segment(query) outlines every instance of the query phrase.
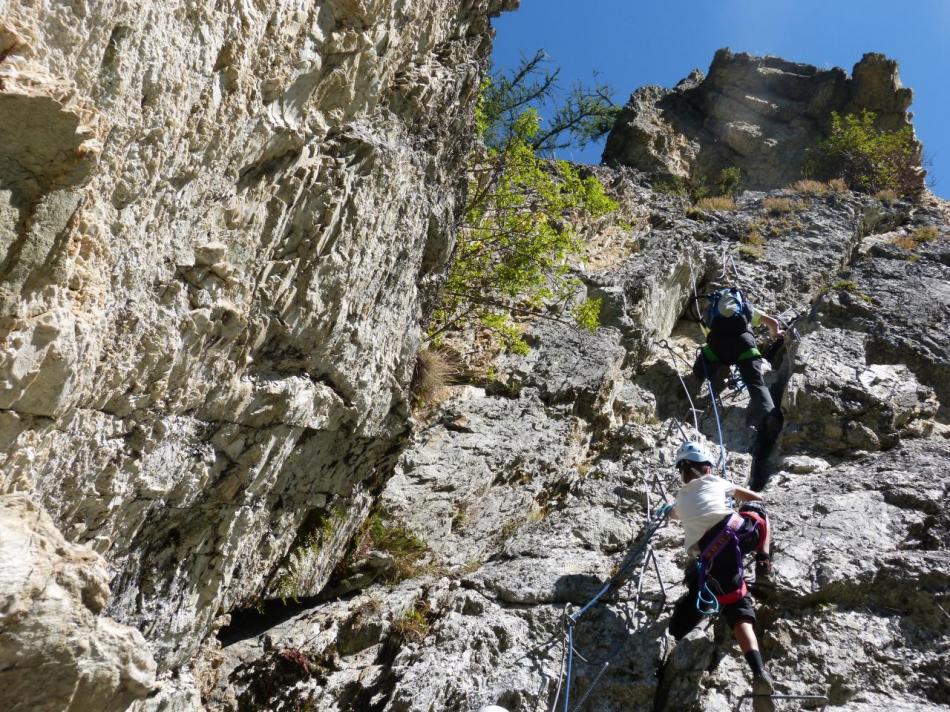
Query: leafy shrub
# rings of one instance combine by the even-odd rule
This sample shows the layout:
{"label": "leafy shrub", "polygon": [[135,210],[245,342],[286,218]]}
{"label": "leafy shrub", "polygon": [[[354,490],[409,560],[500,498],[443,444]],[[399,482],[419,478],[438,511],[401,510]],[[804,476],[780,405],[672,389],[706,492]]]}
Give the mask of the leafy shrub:
{"label": "leafy shrub", "polygon": [[721,170],[718,177],[717,186],[718,190],[721,195],[726,195],[737,196],[741,191],[741,170],[737,167],[729,167]]}
{"label": "leafy shrub", "polygon": [[687,178],[672,175],[659,178],[653,182],[652,187],[654,191],[685,196],[691,199],[695,203],[711,195],[725,197],[736,197],[741,191],[741,170],[737,167],[728,167],[720,171],[711,187],[703,176],[691,176]]}
{"label": "leafy shrub", "polygon": [[[567,260],[580,255],[583,245],[572,225],[616,211],[618,204],[607,196],[600,181],[593,175],[585,176],[566,161],[548,161],[539,157],[532,143],[541,127],[536,109],[527,108],[514,120],[504,145],[496,148],[487,145],[472,168],[464,227],[459,234],[453,257],[429,331],[429,339],[436,339],[445,330],[478,323],[491,331],[510,350],[523,354],[529,351],[516,318],[545,316],[551,303],[566,305],[576,291],[579,283],[572,275]],[[493,125],[496,119],[480,118],[480,126]],[[581,311],[588,317],[595,312],[589,307]]]}
{"label": "leafy shrub", "polygon": [[576,322],[579,326],[590,331],[596,330],[600,323],[600,316],[602,305],[602,298],[590,298],[576,305],[573,310],[573,315]]}
{"label": "leafy shrub", "polygon": [[690,195],[690,187],[688,182],[684,178],[677,176],[663,176],[652,181],[651,188],[656,192],[682,196],[686,197]]}
{"label": "leafy shrub", "polygon": [[805,165],[805,172],[819,178],[841,178],[853,189],[872,194],[887,189],[910,198],[917,198],[924,189],[924,173],[920,166],[920,148],[909,126],[896,131],[885,131],[875,127],[875,113],[866,110],[859,114],[842,115],[832,112],[830,135],[811,153]]}

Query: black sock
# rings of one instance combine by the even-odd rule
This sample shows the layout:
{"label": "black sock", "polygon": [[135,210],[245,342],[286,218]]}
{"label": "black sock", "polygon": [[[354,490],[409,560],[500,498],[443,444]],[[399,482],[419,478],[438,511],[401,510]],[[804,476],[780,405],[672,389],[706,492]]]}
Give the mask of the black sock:
{"label": "black sock", "polygon": [[760,676],[764,671],[764,667],[761,655],[758,650],[752,650],[744,654],[746,655],[744,656],[750,667],[754,676]]}

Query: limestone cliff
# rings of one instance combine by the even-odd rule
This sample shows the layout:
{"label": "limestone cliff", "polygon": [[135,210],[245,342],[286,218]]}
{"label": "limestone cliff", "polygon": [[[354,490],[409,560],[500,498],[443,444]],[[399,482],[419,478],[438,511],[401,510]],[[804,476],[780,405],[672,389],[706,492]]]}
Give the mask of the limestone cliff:
{"label": "limestone cliff", "polygon": [[[597,169],[625,214],[590,227],[591,261],[577,268],[587,294],[603,299],[602,328],[589,334],[555,322],[531,325],[531,354],[499,358],[493,382],[456,387],[448,401],[410,426],[409,385],[425,311],[451,250],[476,95],[490,41],[489,15],[517,5],[516,0],[354,0],[146,4],[36,1],[3,6],[0,61],[0,239],[3,245],[0,385],[0,705],[15,709],[254,710],[469,710],[490,702],[516,710],[548,708],[558,690],[564,605],[583,603],[612,571],[649,513],[648,484],[669,474],[671,455],[682,436],[717,437],[705,395],[695,427],[678,380],[700,338],[689,309],[692,287],[735,276],[756,304],[796,322],[796,337],[773,355],[771,382],[786,411],[786,427],[768,465],[779,571],[776,592],[761,608],[764,654],[783,691],[823,691],[834,705],[852,710],[948,708],[948,522],[945,510],[950,364],[950,244],[946,205],[927,197],[920,206],[830,190],[745,192],[732,212],[701,214],[627,167]],[[802,124],[803,108],[874,107],[881,121],[904,125],[909,96],[884,58],[865,59],[850,79],[770,58],[720,55],[706,80],[695,75],[677,94],[703,97],[698,133],[661,126],[660,172],[714,171],[727,159],[713,148],[726,126],[755,186],[780,183],[818,124]],[[589,709],[725,710],[741,704],[746,672],[722,624],[704,625],[674,649],[665,633],[666,602],[682,591],[680,534],[670,525],[657,537],[655,575],[613,597],[578,628],[578,645],[592,661],[611,660]],[[426,546],[412,567],[397,569],[398,552],[350,546],[372,505]],[[724,434],[732,478],[748,476],[750,440],[739,391],[726,399]],[[274,620],[247,610],[282,597],[291,603]],[[769,238],[755,251],[739,250],[752,230]],[[577,669],[579,690],[594,681],[596,668]],[[291,617],[293,597],[307,597],[307,610]],[[778,127],[800,143],[763,131]]]}
{"label": "limestone cliff", "polygon": [[[690,308],[692,286],[737,280],[755,304],[794,323],[795,333],[772,357],[768,380],[786,413],[785,430],[767,465],[772,477],[764,492],[773,521],[777,586],[759,606],[761,649],[782,693],[827,695],[830,710],[948,710],[947,673],[950,650],[950,528],[943,503],[950,492],[946,383],[950,382],[950,221],[946,203],[887,203],[852,193],[745,192],[732,212],[696,213],[680,198],[651,190],[636,172],[597,170],[628,208],[633,228],[604,224],[595,231],[599,257],[582,275],[588,292],[604,298],[603,327],[594,335],[543,322],[531,329],[532,354],[500,360],[497,383],[486,389],[463,385],[415,435],[380,498],[385,509],[424,540],[431,550],[431,566],[396,586],[378,583],[349,598],[327,602],[273,627],[264,636],[238,635],[221,651],[218,686],[207,698],[211,710],[292,709],[307,704],[319,710],[474,710],[489,703],[520,711],[550,709],[564,676],[564,611],[584,605],[616,568],[659,499],[647,496],[656,477],[675,488],[672,456],[685,435],[718,443],[717,428],[707,392],[700,394],[697,434],[677,372],[686,373],[702,336]],[[742,709],[749,673],[724,622],[706,622],[675,647],[666,627],[672,601],[684,592],[682,531],[670,523],[653,540],[658,565],[646,567],[641,589],[632,581],[577,624],[574,678],[574,704],[598,681],[583,710],[723,711]],[[731,387],[724,396],[723,429],[730,478],[743,485],[749,477],[753,436],[745,422],[746,394]],[[752,227],[769,236],[758,257],[738,251]],[[769,212],[776,199],[789,201],[788,212]]]}
{"label": "limestone cliff", "polygon": [[697,69],[672,89],[650,86],[638,89],[632,95],[607,140],[603,161],[612,166],[627,165],[656,175],[714,182],[723,168],[740,168],[746,186],[759,189],[780,188],[802,177],[802,166],[807,154],[828,131],[832,111],[843,115],[870,111],[875,114],[877,127],[890,131],[912,126],[908,111],[913,92],[901,85],[896,62],[876,53],[866,54],[854,67],[850,77],[840,67],[826,70],[770,56],[762,57],[720,49],[705,75]]}
{"label": "limestone cliff", "polygon": [[0,493],[30,492],[70,542],[91,547],[110,564],[113,597],[105,612],[143,632],[163,670],[188,663],[221,614],[270,595],[287,571],[290,552],[316,530],[330,532],[320,551],[308,550],[305,577],[295,571],[297,593],[318,592],[367,508],[368,492],[389,470],[406,430],[408,390],[425,306],[452,245],[465,159],[472,139],[472,112],[490,44],[489,15],[514,6],[516,0],[402,1],[355,0],[198,3],[50,2],[0,4],[0,242],[3,250],[0,298],[0,465]]}

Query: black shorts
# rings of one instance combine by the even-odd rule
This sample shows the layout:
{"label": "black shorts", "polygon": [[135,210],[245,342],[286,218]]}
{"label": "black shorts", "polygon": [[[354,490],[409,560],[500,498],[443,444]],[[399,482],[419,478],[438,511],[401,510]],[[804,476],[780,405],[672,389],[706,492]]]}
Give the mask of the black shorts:
{"label": "black shorts", "polygon": [[[687,592],[676,602],[669,624],[669,632],[679,641],[703,619],[703,614],[697,607],[698,585],[698,573],[695,561],[691,560],[686,572]],[[752,598],[748,593],[737,602],[721,607],[720,611],[731,627],[742,621],[748,621],[754,625],[756,621],[756,616]]]}

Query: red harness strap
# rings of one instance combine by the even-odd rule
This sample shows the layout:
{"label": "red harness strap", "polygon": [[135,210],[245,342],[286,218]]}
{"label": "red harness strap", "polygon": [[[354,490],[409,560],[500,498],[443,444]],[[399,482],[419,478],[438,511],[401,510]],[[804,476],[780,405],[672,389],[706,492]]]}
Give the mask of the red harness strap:
{"label": "red harness strap", "polygon": [[744,511],[740,513],[741,516],[752,520],[758,525],[759,533],[759,542],[755,549],[758,553],[762,551],[768,538],[768,520],[757,512],[751,511]]}

